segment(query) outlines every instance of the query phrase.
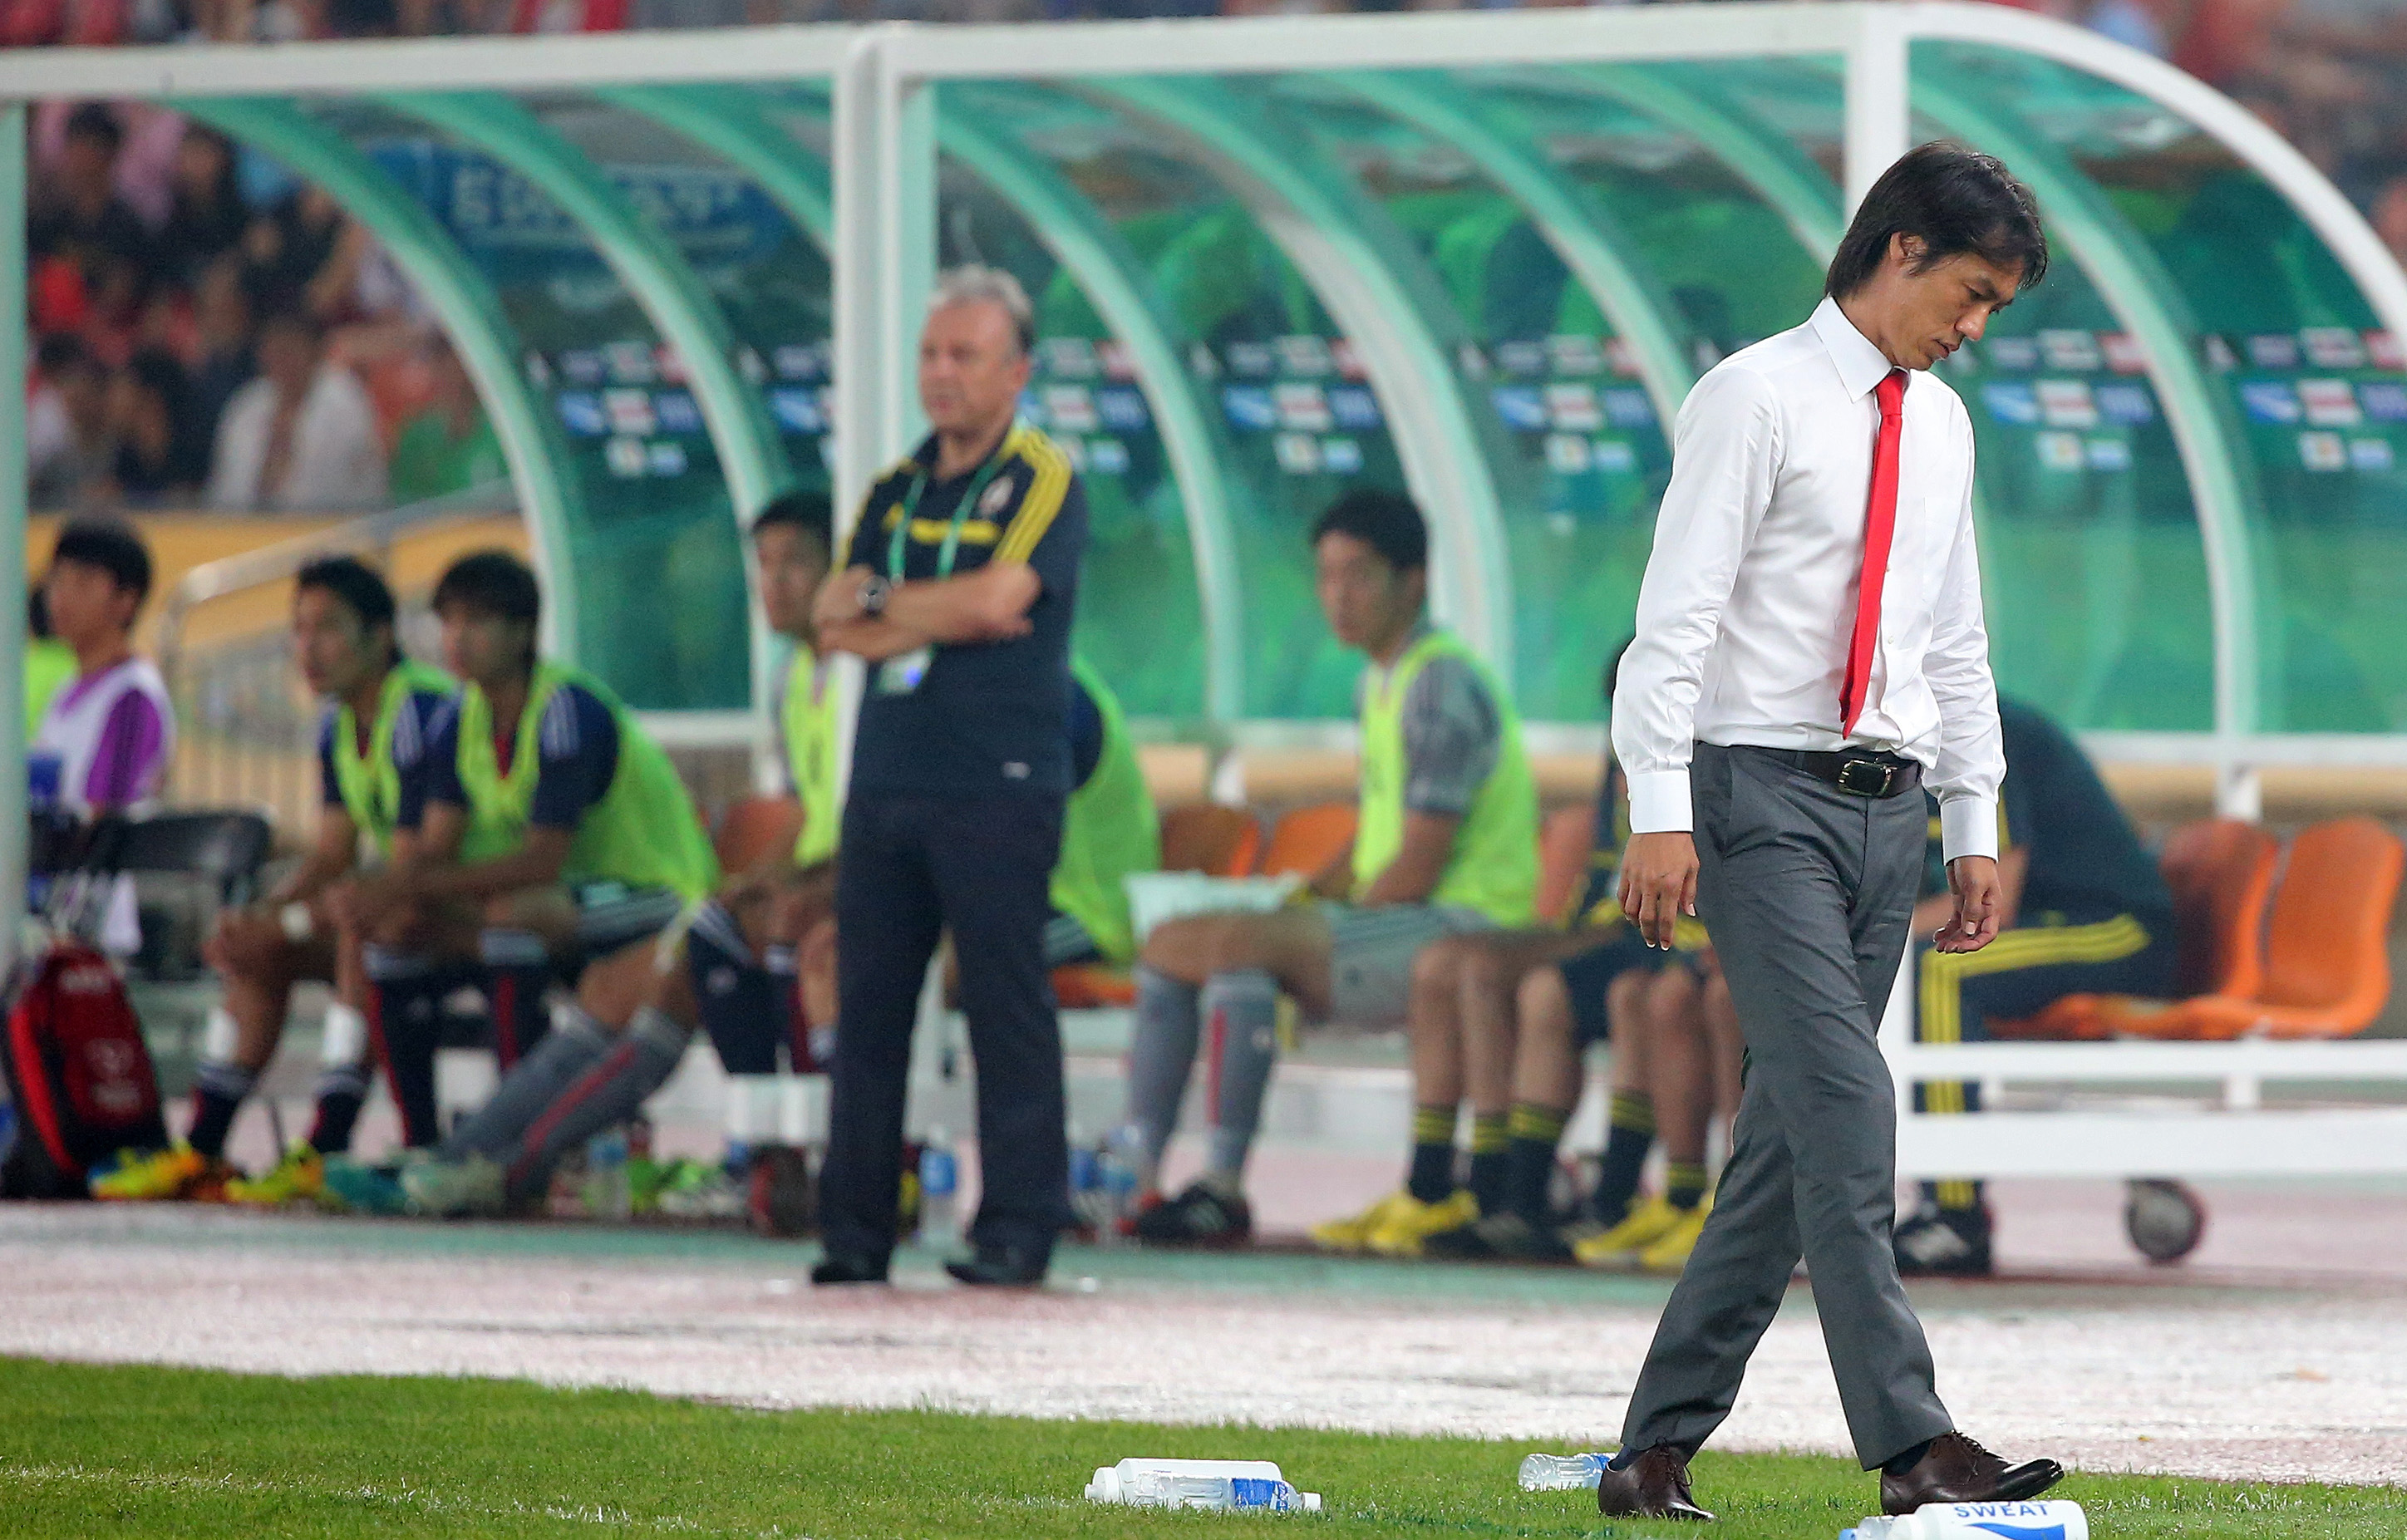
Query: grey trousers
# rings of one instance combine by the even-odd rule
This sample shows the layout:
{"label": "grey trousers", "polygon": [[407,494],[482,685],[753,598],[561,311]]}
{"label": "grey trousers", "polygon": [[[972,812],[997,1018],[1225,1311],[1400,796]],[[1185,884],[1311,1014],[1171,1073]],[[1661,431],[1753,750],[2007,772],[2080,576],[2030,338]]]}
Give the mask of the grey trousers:
{"label": "grey trousers", "polygon": [[1666,1307],[1628,1408],[1623,1447],[1633,1451],[1666,1443],[1692,1455],[1728,1416],[1753,1349],[1778,1309],[1801,1254],[1805,1263],[1856,1452],[1867,1471],[1954,1426],[1935,1391],[1930,1352],[1894,1264],[1895,1119],[1892,1083],[1874,1034],[1902,956],[1926,843],[1925,799],[1913,791],[1882,801],[1847,794],[1760,750],[1698,744],[1691,772],[1701,917],[1708,927],[1742,1024],[1747,1061],[1732,1149],[1709,1220]]}

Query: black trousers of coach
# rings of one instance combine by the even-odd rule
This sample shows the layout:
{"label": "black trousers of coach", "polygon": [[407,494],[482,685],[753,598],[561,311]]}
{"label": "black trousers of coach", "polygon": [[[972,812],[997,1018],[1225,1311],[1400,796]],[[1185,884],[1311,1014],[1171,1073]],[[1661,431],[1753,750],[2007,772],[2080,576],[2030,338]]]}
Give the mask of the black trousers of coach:
{"label": "black trousers of coach", "polygon": [[1745,1037],[1745,1066],[1730,1155],[1708,1221],[1666,1307],[1628,1408],[1623,1447],[1636,1451],[1665,1443],[1691,1455],[1729,1414],[1752,1350],[1780,1306],[1800,1257],[1807,1263],[1817,1313],[1859,1462],[1868,1470],[1953,1426],[1936,1393],[1927,1339],[1901,1284],[1892,1250],[1896,1131],[1893,1084],[1876,1040],[1877,1023],[1902,960],[1927,834],[1921,795],[1867,799],[1828,785],[1764,750],[1698,744],[1691,769],[1700,916],[1710,930]]}
{"label": "black trousers of coach", "polygon": [[925,971],[943,931],[953,935],[976,1072],[982,1199],[969,1233],[973,1245],[1047,1252],[1069,1222],[1063,1062],[1057,1013],[1044,950],[1050,876],[1059,855],[1064,801],[1041,795],[943,798],[855,791],[845,810],[837,890],[839,1022],[833,1069],[830,1142],[820,1190],[823,1237],[829,1253],[871,1259],[886,1257],[894,1245],[911,1039]]}

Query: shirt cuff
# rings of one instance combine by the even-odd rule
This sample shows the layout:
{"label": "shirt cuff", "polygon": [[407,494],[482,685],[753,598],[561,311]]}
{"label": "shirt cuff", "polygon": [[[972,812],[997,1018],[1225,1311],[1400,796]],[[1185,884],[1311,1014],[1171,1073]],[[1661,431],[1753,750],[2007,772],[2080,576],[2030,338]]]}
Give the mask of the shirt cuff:
{"label": "shirt cuff", "polygon": [[1964,796],[1942,802],[1941,812],[1944,857],[1949,863],[1963,856],[1983,856],[1995,860],[1999,854],[1998,829],[1998,804],[1994,797]]}
{"label": "shirt cuff", "polygon": [[1689,771],[1685,768],[1629,774],[1628,777],[1633,834],[1664,832],[1688,832],[1693,829]]}

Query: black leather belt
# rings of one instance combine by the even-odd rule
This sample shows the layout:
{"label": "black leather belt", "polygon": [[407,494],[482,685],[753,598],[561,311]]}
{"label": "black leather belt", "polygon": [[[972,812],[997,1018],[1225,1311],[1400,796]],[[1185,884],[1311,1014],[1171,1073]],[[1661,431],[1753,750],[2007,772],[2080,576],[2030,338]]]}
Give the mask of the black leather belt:
{"label": "black leather belt", "polygon": [[1919,762],[1905,756],[1871,750],[1812,751],[1761,747],[1755,750],[1792,765],[1850,794],[1877,799],[1893,798],[1919,786],[1923,769]]}

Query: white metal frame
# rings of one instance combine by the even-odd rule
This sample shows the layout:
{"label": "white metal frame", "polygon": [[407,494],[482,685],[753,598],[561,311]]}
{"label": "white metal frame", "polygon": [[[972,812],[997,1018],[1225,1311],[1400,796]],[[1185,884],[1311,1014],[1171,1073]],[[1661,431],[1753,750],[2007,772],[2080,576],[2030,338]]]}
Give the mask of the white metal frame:
{"label": "white metal frame", "polygon": [[[2407,1103],[2407,1042],[2394,1040],[2059,1043],[2033,1042],[1917,1045],[1913,1040],[1916,958],[1908,955],[1884,1016],[1879,1039],[1896,1088],[1898,1173],[1904,1179],[2008,1176],[2215,1176],[2407,1173],[2407,1105],[2300,1105],[2272,1111],[2264,1107],[2266,1083],[2392,1084],[2394,1100]],[[2060,1103],[2072,1087],[2091,1094],[2144,1085],[2153,1094],[2138,1105],[2040,1111],[1999,1106],[2010,1085],[2043,1088]],[[1981,1084],[1987,1108],[1977,1115],[1919,1113],[1913,1106],[1914,1083],[1958,1079]]]}

